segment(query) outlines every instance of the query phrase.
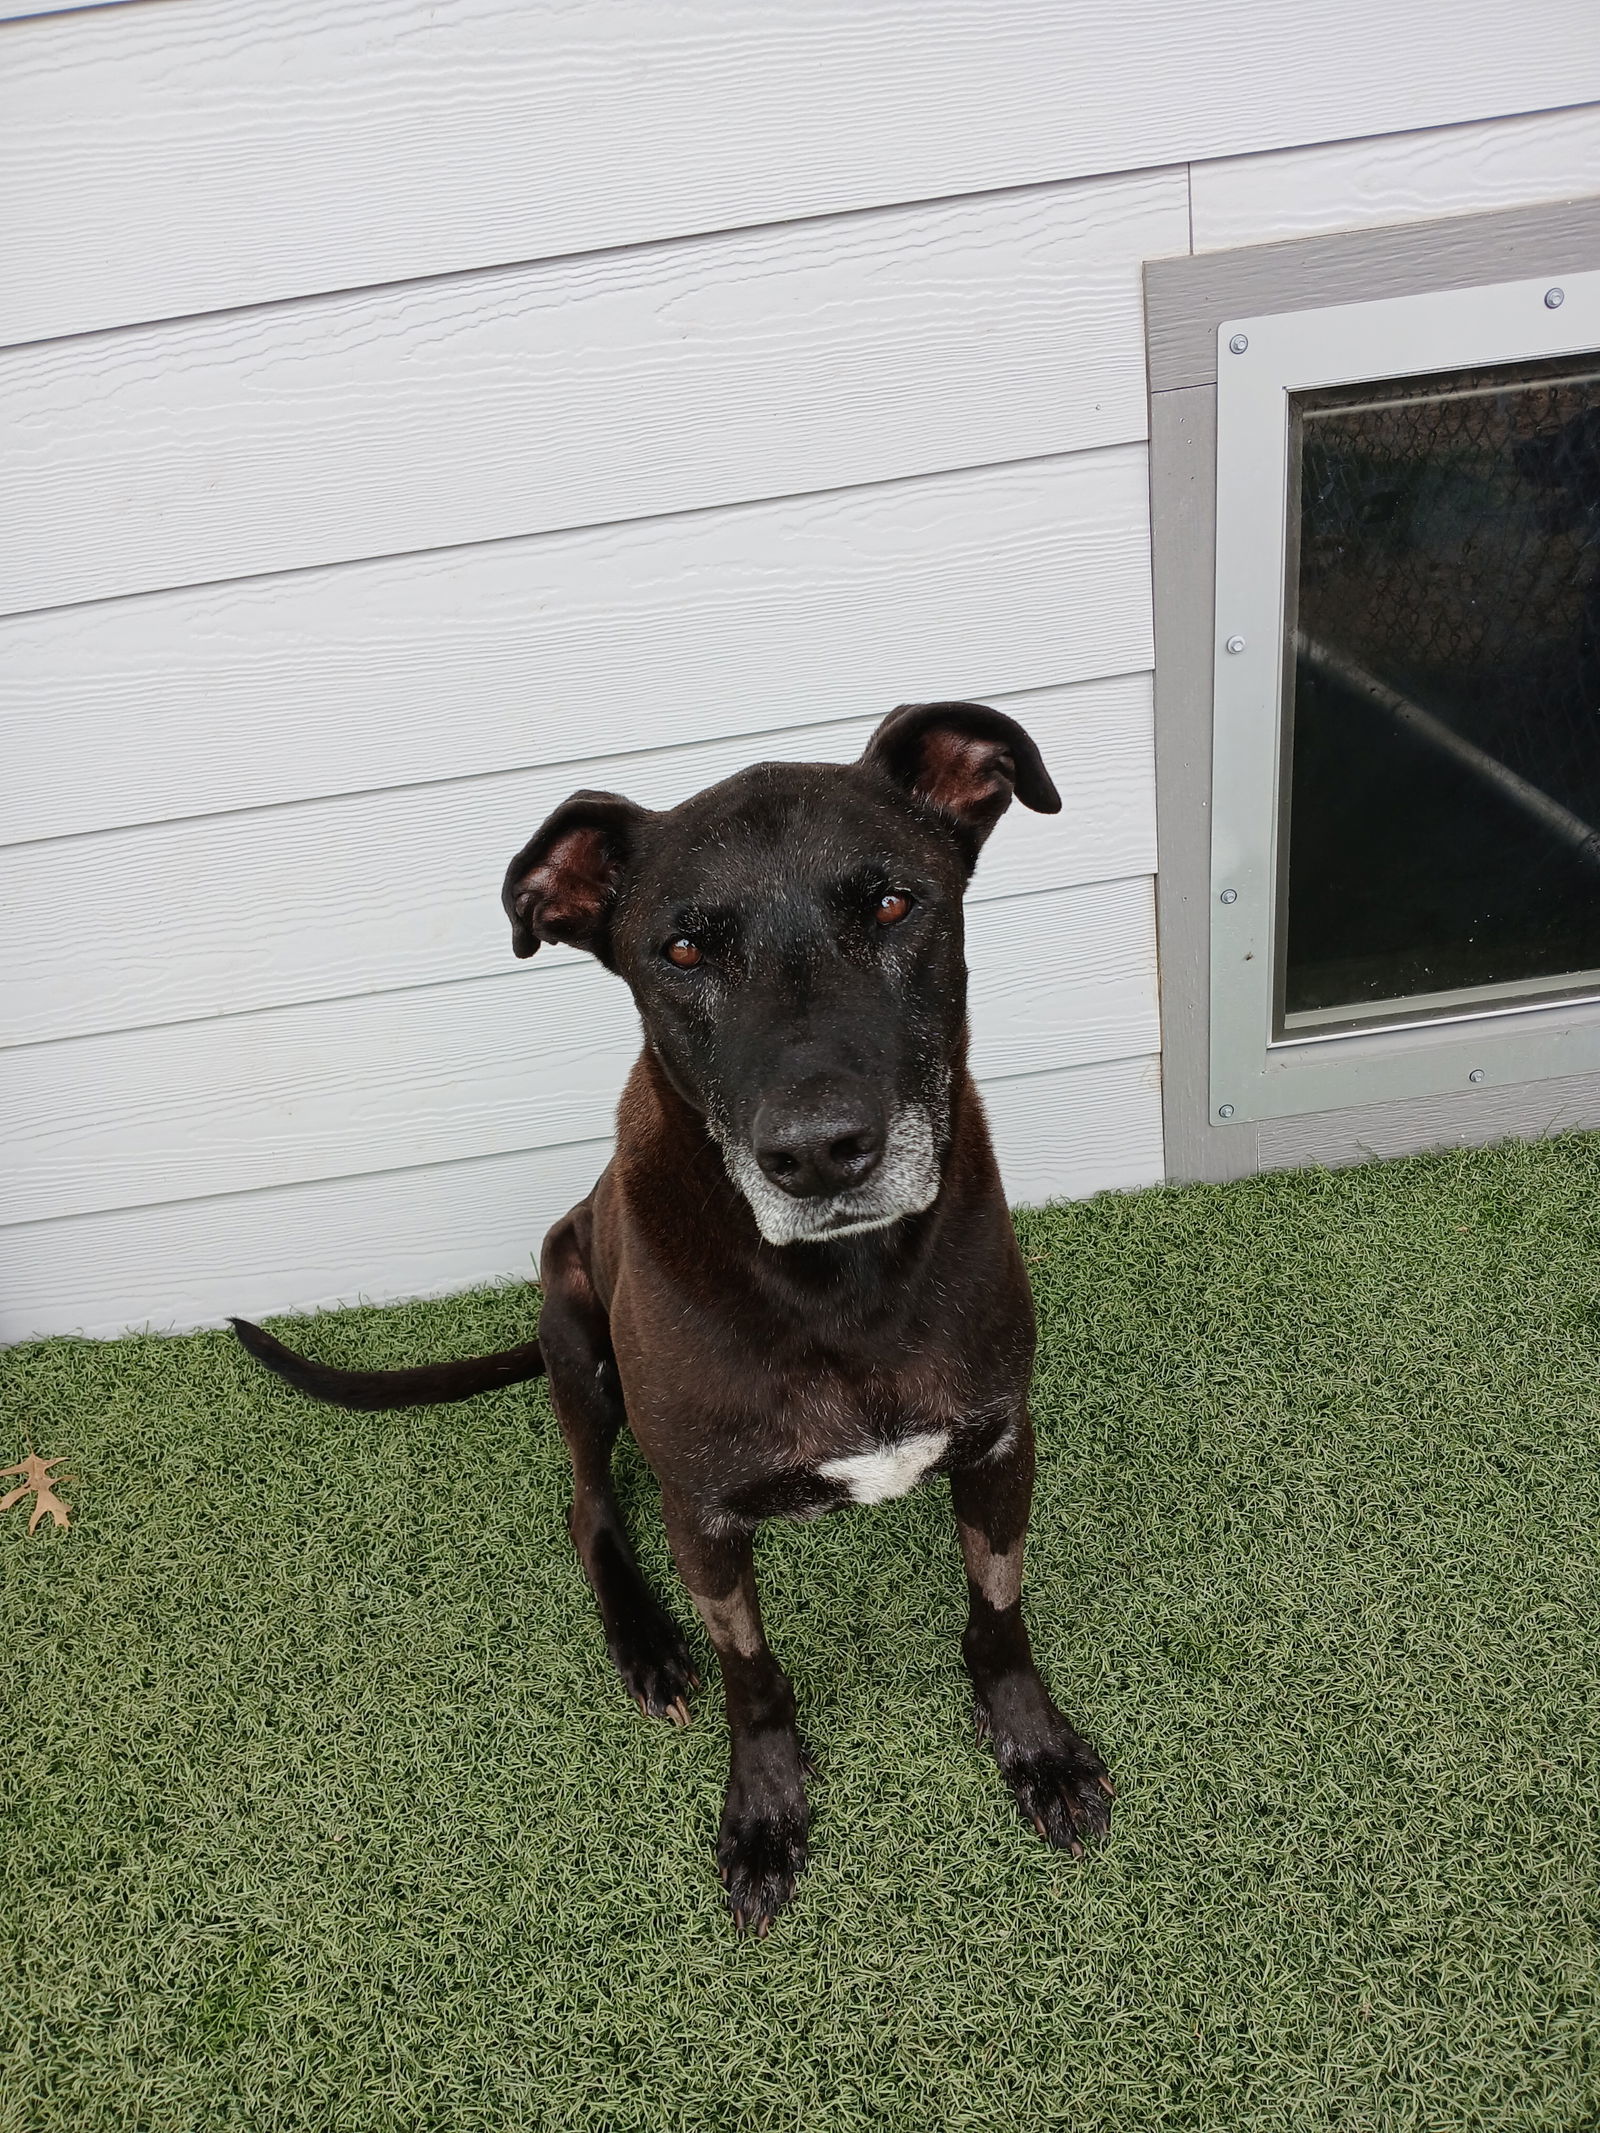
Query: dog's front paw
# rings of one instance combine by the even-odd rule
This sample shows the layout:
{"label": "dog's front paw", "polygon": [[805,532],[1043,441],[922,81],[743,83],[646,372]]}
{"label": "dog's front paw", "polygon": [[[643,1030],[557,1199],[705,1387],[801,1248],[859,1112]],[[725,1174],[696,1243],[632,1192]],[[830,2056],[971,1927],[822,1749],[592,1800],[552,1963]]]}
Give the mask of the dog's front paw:
{"label": "dog's front paw", "polygon": [[664,1611],[654,1608],[633,1618],[624,1630],[608,1639],[611,1656],[629,1694],[644,1715],[663,1718],[680,1727],[689,1725],[688,1694],[700,1685],[681,1632]]}
{"label": "dog's front paw", "polygon": [[1113,1786],[1103,1760],[1051,1705],[1042,1718],[1015,1730],[992,1721],[979,1706],[979,1733],[992,1730],[996,1760],[1022,1815],[1044,1841],[1079,1856],[1086,1844],[1104,1839],[1109,1834]]}
{"label": "dog's front paw", "polygon": [[763,1795],[736,1782],[729,1789],[717,1845],[718,1872],[736,1928],[765,1938],[774,1917],[790,1902],[807,1858],[808,1815],[803,1790],[795,1797],[790,1788]]}

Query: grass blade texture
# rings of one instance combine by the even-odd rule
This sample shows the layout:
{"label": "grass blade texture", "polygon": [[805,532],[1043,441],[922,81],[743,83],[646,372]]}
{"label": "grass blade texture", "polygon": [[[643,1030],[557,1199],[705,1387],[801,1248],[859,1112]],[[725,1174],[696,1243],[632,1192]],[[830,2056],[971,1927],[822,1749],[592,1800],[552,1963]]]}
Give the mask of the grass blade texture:
{"label": "grass blade texture", "polygon": [[[1018,1217],[1040,1304],[1040,1484],[1029,1562],[1029,1612],[1047,1679],[1108,1754],[1121,1791],[1111,1845],[1080,1864],[1038,1845],[974,1741],[957,1648],[964,1599],[942,1483],[896,1505],[765,1531],[758,1547],[768,1619],[819,1761],[811,1872],[765,1945],[732,1936],[710,1865],[726,1752],[713,1664],[689,1733],[641,1720],[618,1688],[564,1530],[565,1460],[540,1386],[397,1416],[351,1416],[291,1395],[222,1336],[35,1343],[0,1355],[0,1460],[62,1455],[75,1479],[73,1528],[26,1535],[26,1505],[0,1519],[0,2128],[193,2129],[912,2129],[1567,2129],[1600,2125],[1600,1808],[1600,1141],[1572,1135],[1538,1145],[1095,1200]],[[329,1361],[384,1366],[514,1344],[533,1331],[536,1298],[504,1289],[318,1320],[302,1337]],[[687,1624],[648,1475],[630,1448],[619,1460],[646,1567]]]}

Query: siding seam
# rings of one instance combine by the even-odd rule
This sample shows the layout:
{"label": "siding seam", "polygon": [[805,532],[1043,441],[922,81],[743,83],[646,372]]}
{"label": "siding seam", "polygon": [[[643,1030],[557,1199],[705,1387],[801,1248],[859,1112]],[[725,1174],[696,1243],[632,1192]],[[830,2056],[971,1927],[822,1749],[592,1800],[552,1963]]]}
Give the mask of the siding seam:
{"label": "siding seam", "polygon": [[[868,206],[778,217],[765,222],[728,224],[655,238],[510,258],[472,266],[309,290],[304,293],[178,312],[145,319],[11,341],[0,338],[0,356],[161,331],[189,323],[317,306],[363,296],[452,285],[589,260],[626,259],[718,240],[768,235],[825,223],[841,224],[943,207],[956,208],[965,203],[1128,184],[1187,171],[1185,163],[1168,162],[1063,178],[1038,180],[888,201]],[[101,12],[107,7],[150,4],[150,0],[98,0],[98,5],[61,12]]]}
{"label": "siding seam", "polygon": [[[744,737],[756,744],[776,733],[824,735],[862,722],[858,714],[796,727],[791,724],[753,729],[746,735],[693,737],[671,742],[652,741],[638,747],[528,762],[514,762],[475,772],[409,780],[376,786],[347,788],[295,798],[252,803],[236,808],[219,808],[33,837],[0,839],[0,853],[41,850],[47,847],[175,827],[239,820],[356,799],[378,800],[390,795],[479,785],[487,781],[604,762],[622,764],[644,757],[665,757]],[[1136,678],[1154,673],[1149,663],[1079,677],[1067,682],[1034,684],[1023,690],[982,690],[971,700],[1019,705],[1030,697]],[[107,0],[107,4],[143,4],[143,0]]]}
{"label": "siding seam", "polygon": [[[24,1218],[14,1222],[0,1222],[0,1237],[43,1226],[92,1221],[212,1201],[255,1197],[268,1193],[284,1193],[378,1177],[400,1176],[414,1171],[445,1170],[525,1156],[553,1154],[565,1149],[591,1147],[602,1151],[613,1146],[613,1136],[589,1136],[568,1140],[491,1149],[467,1155],[385,1165],[372,1169],[330,1172],[254,1185],[224,1187],[215,1192],[182,1195],[172,1199],[149,1199]],[[1069,1065],[1024,1070],[1020,1073],[973,1077],[978,1090],[1013,1082],[1103,1071],[1114,1066],[1159,1061],[1158,1052],[1143,1050],[1108,1058],[1079,1061]]]}
{"label": "siding seam", "polygon": [[1148,432],[1124,439],[1071,450],[941,466],[857,483],[834,483],[815,490],[788,490],[663,511],[639,513],[474,540],[421,545],[206,579],[188,579],[23,608],[0,611],[0,642],[6,623],[106,605],[333,572],[371,565],[597,533],[629,526],[657,525],[836,497],[856,496],[875,490],[886,492],[961,474],[1000,473],[1008,470],[1084,461],[1147,448]]}
{"label": "siding seam", "polygon": [[[548,980],[585,969],[585,963],[535,963],[531,969],[481,970],[409,984],[367,987],[347,992],[302,996],[243,1009],[184,1015],[154,1022],[125,1024],[8,1043],[0,1038],[0,1059],[11,1059],[23,1054],[163,1030],[215,1028],[314,1008],[374,999],[393,999],[457,989],[467,985],[508,983],[521,980]],[[1010,890],[970,900],[967,909],[1029,902],[1044,896],[1081,894],[1155,879],[1149,870],[1134,871],[1035,888]],[[487,869],[491,883],[496,868]]]}

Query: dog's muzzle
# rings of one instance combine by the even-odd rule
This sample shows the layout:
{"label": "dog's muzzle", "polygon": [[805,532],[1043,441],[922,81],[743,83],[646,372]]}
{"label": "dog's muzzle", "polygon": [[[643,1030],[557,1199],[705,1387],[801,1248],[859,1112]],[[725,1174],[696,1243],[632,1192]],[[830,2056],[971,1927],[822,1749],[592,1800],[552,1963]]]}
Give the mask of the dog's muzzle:
{"label": "dog's muzzle", "polygon": [[[928,1105],[909,1104],[897,1110],[871,1146],[856,1145],[859,1129],[814,1134],[807,1152],[788,1169],[780,1162],[769,1172],[775,1147],[781,1156],[793,1154],[799,1135],[784,1143],[770,1135],[762,1142],[759,1112],[756,1132],[749,1141],[714,1126],[729,1175],[750,1206],[763,1239],[774,1246],[838,1238],[882,1228],[927,1208],[937,1196],[941,1180],[940,1125]],[[756,1150],[761,1145],[768,1164]]]}

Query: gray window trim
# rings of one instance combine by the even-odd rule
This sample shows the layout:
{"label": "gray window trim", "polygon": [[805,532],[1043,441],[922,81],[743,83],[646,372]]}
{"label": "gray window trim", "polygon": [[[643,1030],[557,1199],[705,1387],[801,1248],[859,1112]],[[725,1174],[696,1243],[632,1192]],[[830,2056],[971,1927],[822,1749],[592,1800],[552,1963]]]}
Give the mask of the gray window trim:
{"label": "gray window trim", "polygon": [[1379,1064],[1369,1101],[1326,1110],[1297,1105],[1278,1115],[1225,1123],[1211,1115],[1210,941],[1213,898],[1210,809],[1215,637],[1217,364],[1219,329],[1231,321],[1505,282],[1546,281],[1600,269],[1600,199],[1362,232],[1146,264],[1145,281],[1151,404],[1151,488],[1155,591],[1158,897],[1167,1168],[1176,1179],[1225,1178],[1308,1162],[1337,1162],[1600,1123],[1600,1073],[1592,1072],[1595,1008],[1553,1007],[1535,1017],[1553,1049],[1541,1052],[1537,1079],[1512,1038],[1505,1069],[1483,1086],[1468,1086],[1469,1054],[1485,1044],[1482,1024],[1432,1025],[1363,1036],[1360,1044]]}

